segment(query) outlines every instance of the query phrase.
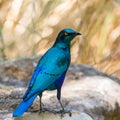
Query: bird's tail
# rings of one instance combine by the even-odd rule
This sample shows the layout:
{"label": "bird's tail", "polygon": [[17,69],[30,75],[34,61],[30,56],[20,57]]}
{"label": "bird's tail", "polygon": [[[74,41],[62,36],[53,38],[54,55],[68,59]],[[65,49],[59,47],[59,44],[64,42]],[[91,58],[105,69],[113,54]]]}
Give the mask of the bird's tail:
{"label": "bird's tail", "polygon": [[28,99],[24,101],[24,99],[13,112],[13,117],[17,117],[23,115],[26,110],[27,112],[28,107],[32,104],[34,100],[37,96],[37,94],[36,94],[32,96]]}

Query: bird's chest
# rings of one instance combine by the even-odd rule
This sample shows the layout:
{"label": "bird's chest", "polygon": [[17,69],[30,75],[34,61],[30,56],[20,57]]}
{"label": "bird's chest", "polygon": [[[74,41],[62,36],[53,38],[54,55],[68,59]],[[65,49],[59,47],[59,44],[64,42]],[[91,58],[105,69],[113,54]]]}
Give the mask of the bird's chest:
{"label": "bird's chest", "polygon": [[63,67],[61,66],[68,65],[70,62],[70,56],[67,51],[62,51],[61,53],[61,57],[57,58],[57,63],[55,64],[59,67]]}

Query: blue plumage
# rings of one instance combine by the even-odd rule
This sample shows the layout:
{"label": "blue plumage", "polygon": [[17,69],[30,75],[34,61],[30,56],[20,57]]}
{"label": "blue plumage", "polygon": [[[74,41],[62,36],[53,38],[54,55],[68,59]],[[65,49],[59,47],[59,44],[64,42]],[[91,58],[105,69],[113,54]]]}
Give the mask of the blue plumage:
{"label": "blue plumage", "polygon": [[81,34],[71,29],[63,29],[58,35],[57,39],[56,37],[56,41],[54,44],[43,56],[38,63],[38,64],[33,74],[30,82],[28,86],[28,88],[24,96],[22,101],[14,111],[13,114],[14,117],[21,116],[26,110],[27,112],[28,107],[32,104],[34,100],[37,96],[38,95],[42,95],[42,92],[45,90],[53,90],[57,89],[57,97],[60,103],[62,108],[63,108],[62,104],[60,100],[61,94],[61,89],[66,73],[68,68],[70,64],[70,43],[73,38],[77,35],[79,35]]}

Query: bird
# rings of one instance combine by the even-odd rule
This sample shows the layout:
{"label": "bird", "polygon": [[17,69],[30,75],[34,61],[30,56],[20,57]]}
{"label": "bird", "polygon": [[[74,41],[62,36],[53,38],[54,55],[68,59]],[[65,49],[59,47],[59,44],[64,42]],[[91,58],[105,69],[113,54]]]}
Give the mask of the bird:
{"label": "bird", "polygon": [[34,71],[30,81],[28,85],[28,87],[25,93],[21,102],[20,103],[13,112],[13,117],[17,117],[21,116],[26,112],[33,102],[38,95],[40,99],[40,111],[42,111],[42,103],[41,99],[42,97],[42,93],[46,90],[57,90],[57,98],[61,106],[63,114],[65,111],[65,110],[62,104],[61,99],[61,89],[63,84],[64,78],[65,80],[66,73],[69,67],[71,59],[70,48],[71,42],[76,36],[81,35],[81,33],[69,28],[65,28],[59,32],[57,38],[56,36],[56,40],[51,48],[50,47],[47,51],[41,58],[38,62],[38,63]]}

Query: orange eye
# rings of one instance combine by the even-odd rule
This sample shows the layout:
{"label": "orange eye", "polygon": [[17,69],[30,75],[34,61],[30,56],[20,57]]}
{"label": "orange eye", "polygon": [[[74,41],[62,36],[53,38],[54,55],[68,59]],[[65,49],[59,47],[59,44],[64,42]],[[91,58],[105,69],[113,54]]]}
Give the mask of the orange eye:
{"label": "orange eye", "polygon": [[64,35],[67,36],[68,36],[68,33],[65,32]]}

